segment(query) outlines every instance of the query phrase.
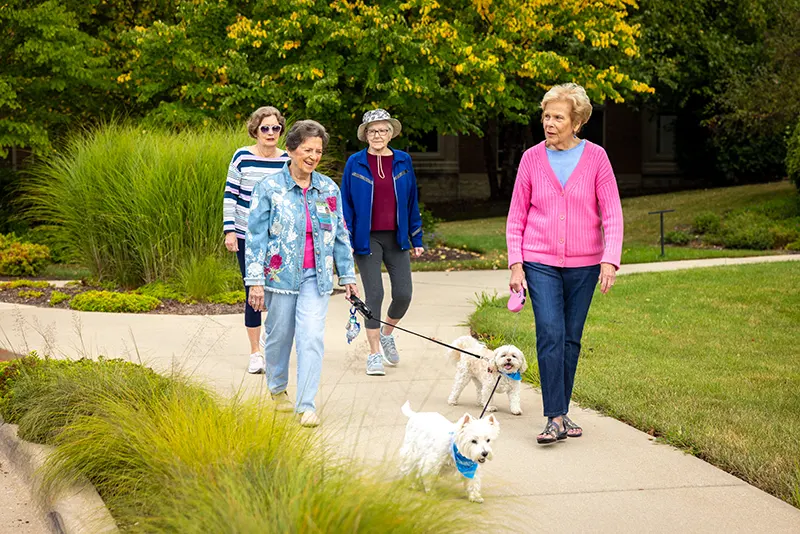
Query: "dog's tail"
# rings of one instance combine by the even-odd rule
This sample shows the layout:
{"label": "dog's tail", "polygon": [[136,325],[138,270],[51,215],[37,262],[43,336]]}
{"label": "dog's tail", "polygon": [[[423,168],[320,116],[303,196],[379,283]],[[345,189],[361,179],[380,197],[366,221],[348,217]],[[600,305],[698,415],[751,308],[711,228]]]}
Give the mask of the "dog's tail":
{"label": "dog's tail", "polygon": [[401,408],[402,413],[407,417],[409,417],[409,418],[416,413],[411,409],[410,402],[408,401],[407,400]]}
{"label": "dog's tail", "polygon": [[[467,350],[471,352],[475,352],[480,350],[483,348],[481,343],[470,336],[466,335],[458,338],[452,342],[453,346],[458,348]],[[447,352],[448,359],[453,365],[457,365],[460,361],[462,356],[462,352],[450,348]]]}

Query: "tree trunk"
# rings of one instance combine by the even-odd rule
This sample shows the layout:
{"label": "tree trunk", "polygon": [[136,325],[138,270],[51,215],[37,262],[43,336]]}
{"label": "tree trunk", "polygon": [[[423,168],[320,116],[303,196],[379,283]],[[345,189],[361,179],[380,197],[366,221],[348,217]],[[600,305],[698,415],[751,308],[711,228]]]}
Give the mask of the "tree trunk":
{"label": "tree trunk", "polygon": [[497,121],[493,119],[489,119],[485,124],[483,140],[483,147],[485,168],[488,176],[491,200],[496,200],[501,198],[501,194],[498,179],[496,151],[496,143]]}

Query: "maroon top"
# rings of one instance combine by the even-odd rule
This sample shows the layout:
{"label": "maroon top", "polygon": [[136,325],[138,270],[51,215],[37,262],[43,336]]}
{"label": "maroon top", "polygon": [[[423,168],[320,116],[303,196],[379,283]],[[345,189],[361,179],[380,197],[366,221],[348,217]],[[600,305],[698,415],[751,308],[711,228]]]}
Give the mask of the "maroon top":
{"label": "maroon top", "polygon": [[397,229],[397,205],[392,173],[393,156],[381,156],[381,165],[384,177],[380,178],[378,166],[378,156],[367,153],[368,163],[372,174],[374,185],[371,231],[393,231]]}

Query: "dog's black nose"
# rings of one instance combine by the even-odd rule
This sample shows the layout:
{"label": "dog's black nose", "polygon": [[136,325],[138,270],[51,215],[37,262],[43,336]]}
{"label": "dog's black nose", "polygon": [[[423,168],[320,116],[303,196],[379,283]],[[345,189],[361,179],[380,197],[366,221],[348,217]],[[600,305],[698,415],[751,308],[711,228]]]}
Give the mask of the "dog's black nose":
{"label": "dog's black nose", "polygon": [[489,453],[487,452],[489,451],[482,451],[480,456],[487,457]]}

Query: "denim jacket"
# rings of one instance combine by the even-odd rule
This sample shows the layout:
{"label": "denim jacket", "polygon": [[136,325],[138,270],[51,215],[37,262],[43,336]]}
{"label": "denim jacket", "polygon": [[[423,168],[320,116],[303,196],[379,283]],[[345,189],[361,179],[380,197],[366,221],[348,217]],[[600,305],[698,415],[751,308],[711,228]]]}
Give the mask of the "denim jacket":
{"label": "denim jacket", "polygon": [[[253,190],[245,242],[245,261],[246,271],[244,281],[247,286],[264,285],[266,291],[288,294],[298,294],[302,276],[306,234],[306,215],[303,191],[290,176],[288,162],[280,172],[265,178]],[[327,176],[313,171],[310,186],[306,195],[312,225],[318,288],[320,295],[333,293],[334,263],[339,275],[339,285],[356,284],[355,271],[349,234],[343,218],[341,196],[338,186]]]}

